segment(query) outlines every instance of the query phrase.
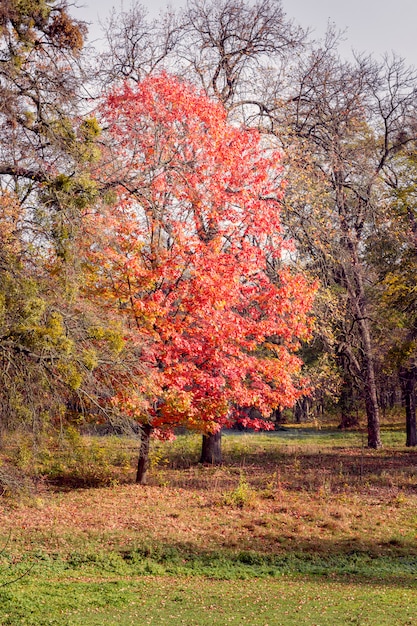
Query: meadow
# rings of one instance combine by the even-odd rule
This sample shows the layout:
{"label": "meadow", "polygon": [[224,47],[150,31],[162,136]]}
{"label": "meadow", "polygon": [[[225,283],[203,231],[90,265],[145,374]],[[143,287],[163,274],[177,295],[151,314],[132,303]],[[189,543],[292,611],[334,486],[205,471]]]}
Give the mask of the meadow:
{"label": "meadow", "polygon": [[312,425],[288,425],[281,431],[267,434],[228,433],[223,436],[224,465],[216,467],[198,465],[200,436],[183,434],[173,442],[153,442],[149,486],[133,485],[138,441],[119,437],[82,437],[70,430],[54,447],[51,443],[35,450],[24,437],[10,442],[0,467],[3,495],[0,501],[0,625],[25,625],[168,624],[191,626],[234,624],[262,626],[358,624],[362,625],[417,625],[417,451],[404,446],[403,425],[392,421],[383,428],[384,449],[367,450],[363,432],[341,432],[332,427],[318,429]]}

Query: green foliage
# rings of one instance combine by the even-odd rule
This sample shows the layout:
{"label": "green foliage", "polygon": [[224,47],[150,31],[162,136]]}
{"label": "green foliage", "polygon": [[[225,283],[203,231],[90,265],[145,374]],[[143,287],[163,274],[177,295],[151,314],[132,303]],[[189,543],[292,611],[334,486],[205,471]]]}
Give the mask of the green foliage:
{"label": "green foliage", "polygon": [[235,489],[229,492],[224,495],[224,504],[232,506],[239,508],[247,507],[253,504],[256,493],[249,485],[243,471],[240,476],[238,485]]}
{"label": "green foliage", "polygon": [[3,424],[20,423],[33,423],[32,415],[40,416],[43,410],[57,410],[60,403],[59,397],[47,394],[54,387],[67,387],[71,389],[79,389],[84,377],[80,366],[75,339],[70,337],[63,316],[47,298],[40,285],[32,278],[28,278],[17,267],[13,274],[0,273],[0,299],[1,305],[0,332],[8,340],[3,342],[0,352],[0,359],[9,363],[7,370],[3,370],[4,384],[0,397],[2,410],[6,415]]}
{"label": "green foliage", "polygon": [[1,305],[0,330],[3,340],[0,346],[0,360],[3,364],[0,376],[2,383],[0,394],[0,405],[3,427],[25,423],[35,423],[46,406],[51,409],[57,402],[53,399],[47,399],[50,361],[54,356],[57,365],[73,356],[73,343],[68,337],[59,313],[50,309],[44,296],[34,280],[25,276],[18,266],[10,265],[10,272],[0,272],[0,299]]}
{"label": "green foliage", "polygon": [[130,459],[131,455],[121,448],[117,440],[98,440],[82,438],[75,427],[67,427],[57,446],[51,450],[49,446],[39,455],[37,471],[48,480],[61,485],[86,486],[115,485],[121,480],[125,480],[131,469]]}
{"label": "green foliage", "polygon": [[378,230],[371,239],[368,251],[368,259],[378,274],[378,284],[372,293],[376,301],[376,311],[375,334],[378,340],[384,372],[391,376],[403,368],[413,367],[416,359],[417,307],[417,292],[416,288],[417,272],[417,167],[414,148],[406,147],[396,154],[393,164],[395,174],[392,178],[385,199],[387,203],[385,210],[381,210],[378,215]]}
{"label": "green foliage", "polygon": [[[78,429],[74,426],[68,426],[58,435],[53,432],[45,435],[35,444],[33,438],[26,434],[15,434],[9,443],[8,452],[11,464],[8,471],[13,473],[13,466],[24,472],[23,476],[35,478],[41,477],[51,483],[63,486],[93,486],[114,485],[121,481],[125,481],[131,470],[131,452],[120,445],[120,440],[116,438],[100,438],[92,439],[81,436]],[[7,487],[7,478],[5,469],[5,487]],[[14,495],[18,495],[18,489]]]}
{"label": "green foliage", "polygon": [[[72,405],[76,404],[78,413],[95,414],[95,420],[114,410],[111,404],[112,388],[126,373],[125,358],[132,355],[126,351],[125,330],[122,324],[109,319],[107,313],[79,296],[80,271],[74,256],[76,235],[79,224],[73,224],[66,219],[71,212],[71,207],[66,205],[65,219],[56,220],[55,243],[60,250],[61,259],[54,258],[51,250],[28,248],[21,228],[25,221],[24,211],[13,194],[0,193],[0,420],[2,431],[24,430],[32,432],[35,439],[44,431],[73,417]],[[60,190],[72,197],[74,180],[65,175],[57,175],[55,191]],[[131,362],[128,369],[135,371]]]}
{"label": "green foliage", "polygon": [[56,46],[76,53],[80,51],[84,42],[85,28],[70,17],[66,11],[65,3],[58,8],[53,0],[9,0],[3,18],[7,16],[18,38],[22,48],[25,52],[38,43],[39,32],[46,34],[51,42]]}
{"label": "green foliage", "polygon": [[[37,219],[48,235],[58,257],[67,263],[71,267],[77,267],[77,247],[82,225],[82,212],[97,200],[98,192],[97,184],[92,180],[86,171],[77,175],[60,174],[43,186],[40,196],[41,204],[37,209]],[[75,145],[79,145],[74,137]]]}
{"label": "green foliage", "polygon": [[100,136],[102,131],[101,127],[98,121],[95,117],[91,117],[84,119],[81,123],[80,128],[80,132],[86,140],[90,139],[94,139]]}
{"label": "green foliage", "polygon": [[88,330],[90,339],[108,344],[110,348],[116,355],[121,353],[125,346],[125,341],[123,335],[123,328],[121,324],[113,321],[111,325],[104,326],[102,325],[91,325]]}
{"label": "green foliage", "polygon": [[35,27],[40,28],[45,28],[51,12],[51,4],[46,0],[12,0],[9,3],[10,18],[16,31],[19,35],[22,41],[33,42],[33,30]]}

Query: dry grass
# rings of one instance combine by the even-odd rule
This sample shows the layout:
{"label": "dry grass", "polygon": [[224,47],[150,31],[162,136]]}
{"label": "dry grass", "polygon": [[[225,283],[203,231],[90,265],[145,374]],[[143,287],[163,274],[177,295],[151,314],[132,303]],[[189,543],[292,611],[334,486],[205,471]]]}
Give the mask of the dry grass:
{"label": "dry grass", "polygon": [[[225,464],[217,468],[189,465],[194,451],[194,439],[187,441],[190,448],[187,458],[184,440],[178,443],[181,455],[170,451],[172,458],[163,455],[170,449],[156,446],[150,486],[143,487],[132,484],[119,484],[109,487],[61,491],[38,485],[37,493],[29,499],[0,504],[2,535],[11,532],[16,551],[37,549],[66,554],[76,549],[129,550],[139,546],[166,545],[194,551],[227,550],[248,550],[266,554],[284,554],[287,550],[324,555],[358,552],[374,555],[417,555],[417,452],[400,447],[374,451],[353,447],[346,448],[302,441],[284,445],[279,440],[263,436],[243,435],[225,441]],[[125,448],[133,451],[132,442],[127,442]],[[133,480],[133,468],[127,477]]]}
{"label": "dry grass", "polygon": [[402,446],[403,434],[394,428],[384,434],[386,449],[373,452],[362,447],[362,434],[291,428],[277,435],[233,435],[224,438],[224,465],[214,468],[198,465],[199,437],[180,437],[173,445],[154,443],[149,487],[133,485],[135,457],[138,445],[136,441],[70,437],[65,443],[33,451],[25,442],[10,442],[8,455],[0,456],[0,480],[7,486],[0,501],[0,584],[0,622],[6,626],[59,624],[116,625],[139,623],[180,625],[267,624],[298,625],[368,624],[372,626],[414,624],[417,560],[417,451]]}

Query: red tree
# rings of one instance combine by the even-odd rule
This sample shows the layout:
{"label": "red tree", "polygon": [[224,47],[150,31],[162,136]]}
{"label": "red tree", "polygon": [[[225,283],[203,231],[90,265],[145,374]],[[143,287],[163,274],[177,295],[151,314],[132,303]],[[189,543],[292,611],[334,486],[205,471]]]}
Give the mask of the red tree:
{"label": "red tree", "polygon": [[[148,78],[133,88],[127,85],[107,96],[102,115],[111,142],[101,168],[118,194],[115,203],[94,216],[95,244],[89,252],[94,272],[94,286],[110,304],[128,316],[142,346],[142,359],[153,373],[148,388],[121,390],[115,401],[144,427],[137,480],[144,481],[150,432],[169,432],[178,425],[211,434],[238,418],[250,427],[270,427],[270,421],[249,419],[240,412],[241,407],[256,407],[266,419],[275,407],[291,406],[300,394],[298,340],[308,334],[308,314],[314,290],[302,276],[290,273],[281,263],[283,245],[279,217],[279,205],[282,192],[277,153],[263,149],[259,133],[228,125],[223,107],[176,78],[165,74]],[[274,265],[282,268],[272,276],[268,268]]]}

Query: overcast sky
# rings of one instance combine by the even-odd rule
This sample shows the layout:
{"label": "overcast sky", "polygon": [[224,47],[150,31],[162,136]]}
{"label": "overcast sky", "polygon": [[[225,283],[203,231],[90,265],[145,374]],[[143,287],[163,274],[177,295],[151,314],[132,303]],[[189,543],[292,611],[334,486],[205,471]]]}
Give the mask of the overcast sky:
{"label": "overcast sky", "polygon": [[[377,57],[393,51],[405,58],[409,65],[417,66],[417,0],[281,0],[287,16],[302,26],[312,28],[316,38],[322,36],[329,21],[333,22],[340,30],[346,30],[344,43],[341,49],[348,56],[352,49],[361,52],[373,53]],[[74,15],[91,23],[90,30],[91,38],[100,37],[99,20],[105,21],[112,7],[128,9],[131,4],[130,0],[121,3],[120,0],[78,0],[84,7],[72,11]],[[146,7],[151,15],[157,16],[160,10],[169,4],[175,7],[184,5],[186,0],[174,0],[168,3],[163,0],[142,0],[141,4]]]}

